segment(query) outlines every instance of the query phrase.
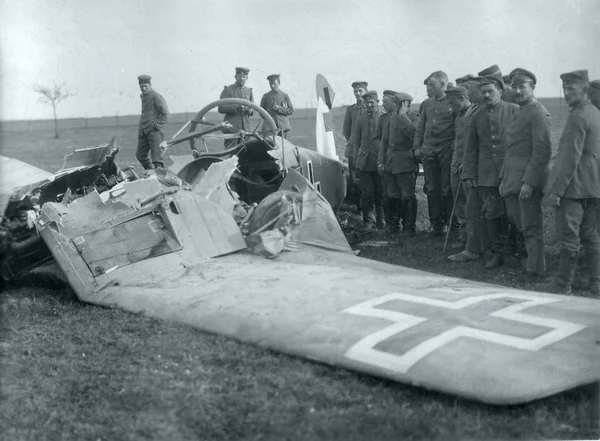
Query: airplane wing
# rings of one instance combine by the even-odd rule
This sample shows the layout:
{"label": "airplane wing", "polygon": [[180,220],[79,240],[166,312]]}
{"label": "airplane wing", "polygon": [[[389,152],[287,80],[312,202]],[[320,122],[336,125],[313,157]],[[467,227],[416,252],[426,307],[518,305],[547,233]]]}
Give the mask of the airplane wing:
{"label": "airplane wing", "polygon": [[11,196],[20,190],[34,186],[50,179],[54,174],[43,170],[17,159],[12,158],[0,155],[0,168],[1,172],[0,185],[0,213],[4,213]]}
{"label": "airplane wing", "polygon": [[82,300],[190,325],[206,331],[265,346],[289,354],[488,403],[506,405],[527,402],[599,380],[600,376],[598,341],[600,334],[600,301],[519,290],[447,277],[374,261],[343,253],[308,247],[302,250],[282,254],[274,261],[244,252],[216,258],[175,273],[164,273],[160,279],[144,280],[107,288]]}

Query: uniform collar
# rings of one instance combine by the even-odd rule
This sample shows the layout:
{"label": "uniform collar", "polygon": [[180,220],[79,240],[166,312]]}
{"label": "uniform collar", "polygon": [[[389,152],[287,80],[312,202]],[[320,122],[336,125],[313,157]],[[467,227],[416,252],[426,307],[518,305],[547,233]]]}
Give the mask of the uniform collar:
{"label": "uniform collar", "polygon": [[575,104],[571,106],[571,110],[577,109],[581,109],[582,108],[586,105],[591,104],[590,100],[588,99],[583,99],[585,100],[581,100]]}

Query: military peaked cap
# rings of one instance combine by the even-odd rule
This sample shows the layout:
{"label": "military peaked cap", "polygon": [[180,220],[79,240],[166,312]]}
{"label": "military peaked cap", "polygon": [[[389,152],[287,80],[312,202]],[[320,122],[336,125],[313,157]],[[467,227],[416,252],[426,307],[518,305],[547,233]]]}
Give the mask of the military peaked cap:
{"label": "military peaked cap", "polygon": [[502,77],[505,84],[509,84],[510,82],[510,73],[509,75],[505,75]]}
{"label": "military peaked cap", "polygon": [[396,99],[400,102],[407,101],[411,102],[413,101],[413,97],[407,93],[400,92],[395,95]]}
{"label": "military peaked cap", "polygon": [[352,83],[352,88],[365,88],[365,90],[368,86],[368,82],[364,81],[356,81]]}
{"label": "military peaked cap", "polygon": [[583,70],[578,70],[566,73],[561,74],[560,77],[564,84],[588,84],[589,82],[588,70],[582,69]]}
{"label": "military peaked cap", "polygon": [[138,78],[139,84],[147,84],[151,82],[151,78],[153,78],[149,75],[145,75],[139,75]]}
{"label": "military peaked cap", "polygon": [[475,78],[472,74],[468,74],[464,76],[459,78],[456,78],[455,81],[457,85],[458,83],[458,85],[466,83]]}
{"label": "military peaked cap", "polygon": [[451,97],[466,96],[464,97],[468,96],[468,92],[466,88],[462,86],[456,86],[456,87],[449,89],[446,90],[446,96]]}
{"label": "military peaked cap", "polygon": [[391,90],[384,90],[383,93],[383,97],[389,96],[387,97],[395,97],[398,93],[398,92]]}
{"label": "military peaked cap", "polygon": [[533,82],[534,86],[537,82],[537,77],[531,72],[525,69],[521,68],[515,68],[509,75],[509,82],[512,83],[516,82],[520,83],[529,79]]}
{"label": "military peaked cap", "polygon": [[246,76],[249,72],[249,69],[244,67],[236,67],[235,70],[236,70],[236,74],[246,74]]}
{"label": "military peaked cap", "polygon": [[266,77],[268,81],[280,80],[280,74],[272,74]]}
{"label": "military peaked cap", "polygon": [[379,100],[377,91],[373,90],[368,90],[370,91],[365,92],[362,97],[364,101],[370,98],[371,98],[378,101]]}
{"label": "military peaked cap", "polygon": [[483,70],[478,73],[478,76],[483,77],[491,75],[499,76],[501,80],[502,78],[502,74],[500,69],[498,65],[495,64]]}

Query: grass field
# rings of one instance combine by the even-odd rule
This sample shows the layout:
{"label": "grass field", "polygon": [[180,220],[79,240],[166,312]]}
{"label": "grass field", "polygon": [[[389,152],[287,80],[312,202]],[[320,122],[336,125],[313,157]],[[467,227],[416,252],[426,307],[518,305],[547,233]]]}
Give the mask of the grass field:
{"label": "grass field", "polygon": [[[587,386],[526,405],[502,407],[484,405],[282,355],[263,349],[143,316],[79,303],[61,283],[40,277],[23,281],[2,293],[0,439],[5,440],[333,440],[600,439],[598,385]],[[493,272],[485,271],[480,262],[459,266],[448,261],[442,250],[443,240],[420,232],[415,239],[374,249],[356,244],[361,256],[448,275],[529,289],[520,279],[517,259]],[[63,156],[74,148],[106,143],[116,130],[112,128],[64,130],[59,140],[53,140],[53,132],[1,132],[2,155],[18,158],[50,171],[59,169]],[[119,164],[135,165],[136,127],[121,128]],[[291,141],[299,145],[312,146],[314,119],[296,119]],[[550,210],[545,206],[546,236],[549,272],[556,268],[557,258]],[[552,137],[555,145],[566,119],[567,109],[547,106],[554,118]],[[419,193],[419,228],[428,226],[424,195]],[[175,147],[173,154],[188,153],[188,145]],[[341,215],[356,222],[349,207]],[[176,132],[179,126],[168,126],[167,137]],[[337,131],[342,121],[335,119]],[[383,234],[372,238],[385,240]]]}

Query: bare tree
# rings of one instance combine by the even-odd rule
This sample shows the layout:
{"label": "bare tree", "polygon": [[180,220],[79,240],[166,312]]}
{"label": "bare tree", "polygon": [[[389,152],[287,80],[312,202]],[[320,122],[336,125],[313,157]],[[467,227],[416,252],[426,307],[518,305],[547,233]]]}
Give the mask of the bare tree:
{"label": "bare tree", "polygon": [[55,134],[55,139],[59,138],[57,118],[57,106],[63,101],[74,94],[64,89],[65,83],[58,85],[53,82],[53,87],[38,85],[34,86],[34,92],[39,94],[38,102],[45,104],[51,105],[53,109]]}

